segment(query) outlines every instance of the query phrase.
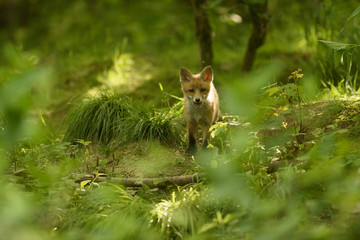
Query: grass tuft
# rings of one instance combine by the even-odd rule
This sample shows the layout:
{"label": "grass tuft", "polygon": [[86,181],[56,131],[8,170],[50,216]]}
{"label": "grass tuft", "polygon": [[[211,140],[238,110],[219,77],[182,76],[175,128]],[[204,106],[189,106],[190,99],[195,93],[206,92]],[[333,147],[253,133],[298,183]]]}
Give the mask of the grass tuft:
{"label": "grass tuft", "polygon": [[124,146],[131,143],[146,140],[158,140],[165,145],[174,147],[182,145],[184,132],[183,128],[179,122],[179,116],[182,112],[182,102],[180,101],[172,107],[159,109],[149,108],[129,98],[122,98],[113,94],[108,93],[104,93],[99,96],[88,99],[72,109],[67,117],[68,127],[63,141],[73,141],[77,139],[108,144],[112,141],[116,141],[116,145]]}
{"label": "grass tuft", "polygon": [[180,102],[171,108],[153,109],[155,108],[150,109],[143,105],[137,104],[132,110],[132,114],[120,119],[118,126],[120,145],[126,145],[135,142],[146,140],[159,140],[162,144],[173,147],[180,146],[183,142],[184,131],[179,121],[179,116],[182,112],[181,102]]}
{"label": "grass tuft", "polygon": [[98,97],[93,97],[86,100],[73,108],[70,112],[67,118],[68,127],[64,137],[64,141],[72,141],[78,139],[80,139],[108,144],[117,134],[117,130],[116,125],[120,119],[130,114],[129,109],[129,100],[125,98],[120,98],[120,97],[110,93],[103,93]]}

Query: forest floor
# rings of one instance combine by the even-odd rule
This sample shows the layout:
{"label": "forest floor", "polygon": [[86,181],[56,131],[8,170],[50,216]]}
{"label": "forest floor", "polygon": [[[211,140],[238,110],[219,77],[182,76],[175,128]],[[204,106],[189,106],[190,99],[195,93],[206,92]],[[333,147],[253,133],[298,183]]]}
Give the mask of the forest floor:
{"label": "forest floor", "polygon": [[[151,108],[162,106],[170,106],[177,102],[168,95],[180,96],[181,92],[176,71],[154,69],[151,65],[155,64],[145,58],[138,58],[134,60],[131,56],[124,54],[116,57],[112,60],[106,60],[102,62],[87,63],[78,70],[65,70],[59,77],[59,82],[54,89],[54,96],[49,104],[47,113],[43,115],[51,136],[55,136],[60,140],[67,126],[64,120],[69,111],[87,96],[93,95],[105,89],[113,89],[122,94],[134,99],[139,99]],[[287,149],[282,158],[287,160],[296,158],[310,150],[311,143],[332,131],[342,130],[342,134],[356,140],[360,134],[360,119],[358,115],[360,108],[359,100],[355,97],[350,98],[340,97],[320,97],[319,100],[304,102],[301,107],[291,104],[284,106],[286,110],[275,110],[278,125],[269,127],[264,126],[258,130],[261,143],[266,144],[271,141],[276,142],[279,136],[288,138],[288,142],[294,142],[294,135],[297,135],[297,145],[303,145],[301,151],[295,150],[298,146],[292,145],[294,149]],[[108,148],[94,142],[87,147],[89,152],[83,168],[86,172],[100,171],[114,176],[129,177],[150,177],[182,175],[202,171],[194,158],[184,155],[185,141],[185,131],[184,129],[182,144],[172,148],[155,141],[142,141],[128,145],[124,147]],[[116,75],[117,85],[111,85],[112,79]],[[274,118],[275,113],[270,111],[268,118]],[[159,83],[165,87],[164,94],[160,88]],[[127,79],[131,79],[133,83],[129,85]],[[293,132],[288,132],[290,128],[294,128]],[[301,132],[298,131],[301,124]]]}
{"label": "forest floor", "polygon": [[[271,146],[276,146],[280,149],[286,149],[280,154],[275,154],[270,162],[263,165],[271,172],[276,171],[279,167],[284,167],[290,164],[295,164],[297,159],[309,152],[315,144],[316,141],[320,141],[326,135],[335,133],[352,140],[352,144],[357,143],[360,136],[360,101],[356,98],[324,100],[302,104],[302,118],[300,121],[299,111],[299,107],[295,106],[281,113],[277,118],[282,119],[282,124],[276,127],[262,128],[258,130],[258,136],[260,144]],[[157,141],[145,141],[138,142],[122,147],[116,147],[103,151],[104,147],[102,144],[91,144],[88,146],[89,154],[85,164],[87,173],[98,171],[112,177],[137,178],[150,177],[179,176],[203,171],[202,167],[198,165],[197,160],[185,154],[185,143],[181,146],[175,148],[164,145]],[[295,130],[288,131],[289,128],[294,129],[300,125],[301,121],[302,131],[297,133]],[[283,144],[276,145],[280,138],[286,138],[286,141],[279,141]],[[359,145],[353,145],[350,149],[356,149]]]}

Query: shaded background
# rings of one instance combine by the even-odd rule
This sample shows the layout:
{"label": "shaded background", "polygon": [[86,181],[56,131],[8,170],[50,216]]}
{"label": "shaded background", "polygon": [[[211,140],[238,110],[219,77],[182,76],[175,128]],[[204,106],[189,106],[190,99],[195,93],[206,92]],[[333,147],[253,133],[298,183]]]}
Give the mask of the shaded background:
{"label": "shaded background", "polygon": [[[86,1],[78,0],[72,1],[56,0],[52,1],[30,0],[2,0],[0,4],[0,38],[3,53],[8,43],[25,54],[32,65],[51,65],[55,72],[51,83],[55,88],[49,101],[52,111],[62,113],[61,108],[75,94],[87,92],[93,88],[103,85],[115,86],[123,92],[156,102],[160,102],[158,83],[160,82],[168,92],[180,95],[177,76],[179,67],[184,66],[195,72],[201,70],[201,63],[197,39],[193,4],[200,1],[190,1],[162,0],[156,1],[96,0]],[[347,19],[358,5],[357,1],[328,1],[324,0],[295,2],[290,2],[283,0],[261,1],[259,3],[267,5],[267,9],[252,9],[259,1],[225,1],[213,0],[207,2],[205,12],[208,16],[211,28],[213,60],[217,85],[234,80],[241,81],[244,66],[247,62],[245,56],[252,29],[258,27],[253,21],[254,12],[266,19],[267,24],[265,40],[256,53],[252,70],[281,59],[287,64],[277,81],[285,83],[290,72],[299,68],[305,69],[308,75],[316,74],[319,84],[337,83],[345,78],[347,69],[346,56],[343,64],[333,64],[337,57],[332,50],[317,41],[320,39],[351,43],[359,42],[359,24],[357,19],[346,26],[345,30],[340,33]],[[353,74],[358,70],[358,54],[352,56]],[[2,65],[6,66],[8,60],[2,55],[1,59]]]}

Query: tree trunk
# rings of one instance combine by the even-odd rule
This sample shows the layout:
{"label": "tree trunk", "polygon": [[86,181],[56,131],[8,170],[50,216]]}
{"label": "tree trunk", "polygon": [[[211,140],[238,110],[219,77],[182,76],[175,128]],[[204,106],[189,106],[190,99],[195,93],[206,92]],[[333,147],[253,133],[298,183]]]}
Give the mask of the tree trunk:
{"label": "tree trunk", "polygon": [[200,61],[202,68],[212,64],[213,57],[212,46],[212,31],[209,20],[207,12],[207,0],[192,0],[192,6],[195,18],[196,36],[198,41],[199,49]]}
{"label": "tree trunk", "polygon": [[264,43],[267,32],[267,28],[269,17],[267,11],[268,0],[264,0],[260,3],[253,3],[249,4],[250,17],[253,27],[250,39],[249,40],[247,49],[243,62],[242,70],[249,72],[252,69],[256,54],[257,49]]}

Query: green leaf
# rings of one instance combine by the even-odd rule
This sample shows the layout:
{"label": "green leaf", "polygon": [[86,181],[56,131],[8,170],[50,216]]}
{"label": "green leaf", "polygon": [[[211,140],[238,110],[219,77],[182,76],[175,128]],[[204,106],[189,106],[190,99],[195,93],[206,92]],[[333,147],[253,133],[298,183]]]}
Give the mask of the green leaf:
{"label": "green leaf", "polygon": [[202,226],[201,227],[200,229],[200,233],[204,233],[209,231],[217,227],[217,223],[211,222],[212,223],[207,223]]}
{"label": "green leaf", "polygon": [[360,5],[351,15],[347,20],[346,22],[350,22],[349,21],[360,13]]}
{"label": "green leaf", "polygon": [[278,87],[273,87],[267,90],[266,89],[266,94],[267,92],[269,96],[271,96],[275,93],[279,91],[280,88],[277,86]]}
{"label": "green leaf", "polygon": [[321,42],[326,45],[326,46],[330,48],[338,51],[340,50],[344,50],[348,49],[352,47],[356,47],[356,45],[355,44],[343,43],[331,41],[322,40],[318,40]]}
{"label": "green leaf", "polygon": [[226,224],[230,222],[232,219],[233,218],[231,214],[227,214],[224,219],[224,223]]}
{"label": "green leaf", "polygon": [[39,113],[39,116],[43,125],[46,127],[47,127],[46,123],[43,117],[42,113]]}
{"label": "green leaf", "polygon": [[213,138],[221,133],[225,131],[228,124],[228,123],[219,122],[211,126],[210,130],[209,130],[211,133],[211,137]]}
{"label": "green leaf", "polygon": [[216,213],[217,218],[217,222],[219,223],[223,223],[223,219],[222,215],[218,210]]}
{"label": "green leaf", "polygon": [[342,28],[340,32],[342,32],[347,24],[356,16],[359,14],[360,14],[360,6],[349,16],[351,17],[348,17],[345,23],[343,28]]}
{"label": "green leaf", "polygon": [[161,83],[159,81],[159,86],[162,93],[163,91],[163,87]]}
{"label": "green leaf", "polygon": [[91,183],[92,180],[84,180],[86,181],[81,181],[80,186],[81,189],[84,189],[87,184]]}

